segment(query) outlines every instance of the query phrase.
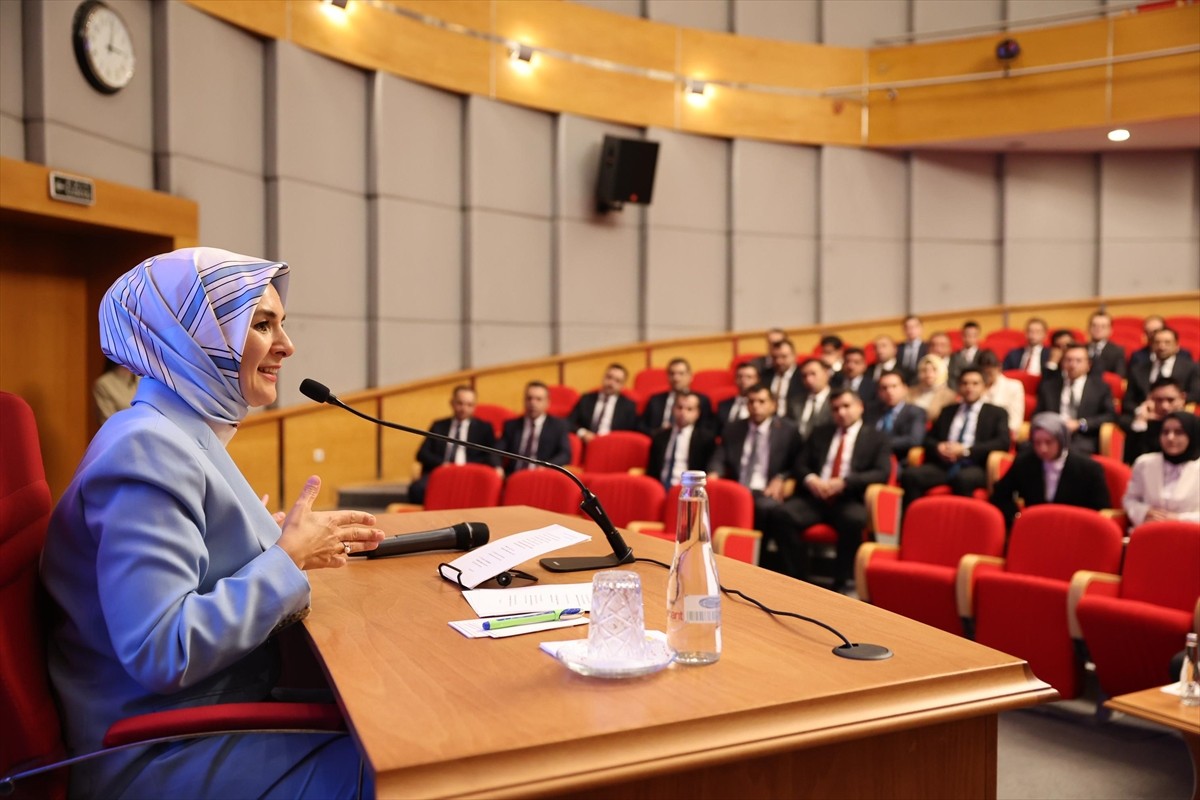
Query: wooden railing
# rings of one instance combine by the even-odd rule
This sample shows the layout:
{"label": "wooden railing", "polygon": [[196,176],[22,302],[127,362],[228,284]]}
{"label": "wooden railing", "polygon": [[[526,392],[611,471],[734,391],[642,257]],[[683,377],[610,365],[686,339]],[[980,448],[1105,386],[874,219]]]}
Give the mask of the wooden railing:
{"label": "wooden railing", "polygon": [[[249,416],[228,449],[258,494],[269,494],[273,508],[282,508],[296,498],[308,475],[320,474],[324,482],[317,507],[334,507],[339,486],[381,480],[408,480],[421,441],[418,437],[377,427],[336,408],[306,404]],[[436,418],[448,416],[450,391],[461,383],[475,387],[480,401],[519,409],[524,385],[531,380],[570,385],[583,392],[597,386],[606,364],[620,362],[634,375],[645,367],[664,367],[672,357],[686,357],[695,370],[727,367],[737,354],[762,353],[765,330],[726,333],[702,337],[645,342],[464,371],[340,396],[343,401],[365,413],[424,429]],[[957,328],[968,319],[979,322],[985,333],[1005,327],[1022,328],[1027,317],[1042,316],[1052,328],[1086,328],[1089,315],[1101,306],[1114,316],[1195,315],[1200,311],[1200,291],[1167,295],[1087,299],[1069,302],[991,307],[922,315],[926,333]],[[902,318],[895,317],[839,324],[788,329],[800,353],[811,351],[824,333],[836,332],[848,343],[862,345],[881,334],[899,335]]]}

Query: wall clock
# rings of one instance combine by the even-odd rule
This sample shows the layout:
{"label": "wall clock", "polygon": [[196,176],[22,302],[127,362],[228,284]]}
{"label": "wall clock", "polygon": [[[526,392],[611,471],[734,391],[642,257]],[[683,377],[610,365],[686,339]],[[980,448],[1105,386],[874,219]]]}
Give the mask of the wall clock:
{"label": "wall clock", "polygon": [[135,69],[135,58],[129,30],[121,16],[100,0],[86,0],[77,8],[73,21],[73,38],[75,55],[83,75],[94,88],[105,94],[114,94],[129,84],[133,77]]}

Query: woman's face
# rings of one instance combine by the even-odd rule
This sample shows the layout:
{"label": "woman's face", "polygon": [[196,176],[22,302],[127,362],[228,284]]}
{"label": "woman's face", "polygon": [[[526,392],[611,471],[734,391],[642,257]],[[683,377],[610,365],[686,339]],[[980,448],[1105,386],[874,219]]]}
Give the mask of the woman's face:
{"label": "woman's face", "polygon": [[1059,439],[1049,432],[1036,427],[1031,436],[1032,446],[1037,456],[1044,461],[1055,461],[1061,454],[1062,448]]}
{"label": "woman's face", "polygon": [[1178,419],[1169,418],[1163,422],[1160,437],[1160,443],[1164,453],[1171,456],[1179,456],[1185,452],[1189,445],[1188,437]]}
{"label": "woman's face", "polygon": [[922,384],[927,387],[933,387],[936,383],[938,374],[938,370],[936,366],[930,362],[926,362],[919,367],[918,376]]}
{"label": "woman's face", "polygon": [[252,407],[265,406],[275,402],[277,395],[276,385],[282,360],[294,353],[294,347],[283,328],[285,316],[282,301],[274,286],[268,286],[255,310],[244,346],[239,371],[240,388],[247,404]]}

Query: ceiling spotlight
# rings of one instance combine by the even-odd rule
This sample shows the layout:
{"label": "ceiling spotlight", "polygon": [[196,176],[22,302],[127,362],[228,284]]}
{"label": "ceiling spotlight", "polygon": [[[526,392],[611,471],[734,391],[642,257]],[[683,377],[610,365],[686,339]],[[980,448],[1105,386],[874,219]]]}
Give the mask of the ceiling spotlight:
{"label": "ceiling spotlight", "polygon": [[1128,130],[1119,128],[1109,131],[1106,138],[1113,142],[1123,142],[1128,140],[1131,135]]}
{"label": "ceiling spotlight", "polygon": [[509,45],[508,50],[508,54],[510,59],[515,62],[523,62],[527,64],[531,63],[533,56],[533,49],[529,45],[514,43]]}
{"label": "ceiling spotlight", "polygon": [[327,0],[328,3],[333,6],[342,9],[346,9],[348,4],[349,0]]}
{"label": "ceiling spotlight", "polygon": [[700,80],[689,79],[685,82],[684,91],[685,99],[691,104],[697,106],[702,106],[707,104],[711,91],[710,84]]}

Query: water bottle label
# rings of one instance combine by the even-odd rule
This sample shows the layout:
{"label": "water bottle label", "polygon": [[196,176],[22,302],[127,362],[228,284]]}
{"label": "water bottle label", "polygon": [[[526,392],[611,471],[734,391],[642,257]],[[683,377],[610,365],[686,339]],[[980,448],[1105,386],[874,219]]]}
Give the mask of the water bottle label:
{"label": "water bottle label", "polygon": [[689,595],[684,598],[684,618],[687,623],[720,623],[721,612],[719,595],[707,595],[703,596]]}

